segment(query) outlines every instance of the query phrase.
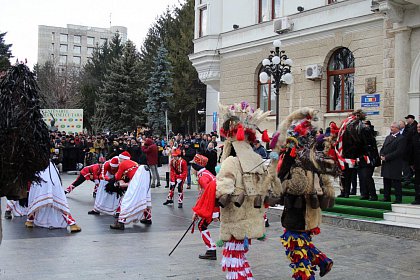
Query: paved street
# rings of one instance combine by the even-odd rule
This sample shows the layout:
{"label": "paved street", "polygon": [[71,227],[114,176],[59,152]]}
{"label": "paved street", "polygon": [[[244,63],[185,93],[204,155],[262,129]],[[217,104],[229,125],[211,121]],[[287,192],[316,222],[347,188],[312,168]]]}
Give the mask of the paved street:
{"label": "paved street", "polygon": [[[110,230],[109,226],[114,220],[109,216],[92,216],[86,214],[93,206],[93,183],[85,183],[69,195],[68,199],[73,216],[82,228],[82,233],[70,234],[64,229],[51,230],[42,228],[26,229],[24,225],[25,218],[3,220],[4,239],[0,249],[0,279],[90,279],[224,279],[224,273],[220,270],[221,248],[218,248],[218,261],[198,260],[197,255],[204,252],[205,248],[198,231],[187,236],[170,258],[168,254],[190,223],[191,209],[197,195],[196,187],[187,191],[183,209],[161,205],[165,201],[167,188],[153,189],[153,225],[147,226],[140,224],[127,226],[125,231]],[[316,245],[334,260],[334,268],[324,279],[419,279],[420,271],[420,242],[353,230],[325,226],[321,227],[322,233],[314,239]],[[279,239],[282,230],[277,212],[271,209],[269,215],[271,223],[267,233],[268,238],[265,242],[253,241],[248,257],[256,279],[291,279],[287,261]],[[63,175],[63,183],[65,187],[74,180],[76,176]],[[209,228],[214,239],[218,240],[218,223]],[[2,200],[2,209],[4,215],[5,204]]]}

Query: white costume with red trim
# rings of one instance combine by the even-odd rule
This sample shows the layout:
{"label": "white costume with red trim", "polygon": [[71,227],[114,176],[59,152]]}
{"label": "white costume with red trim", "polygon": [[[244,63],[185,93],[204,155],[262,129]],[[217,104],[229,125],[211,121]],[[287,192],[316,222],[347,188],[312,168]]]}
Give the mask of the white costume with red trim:
{"label": "white costume with red trim", "polygon": [[41,182],[39,183],[33,182],[30,188],[28,200],[28,222],[34,222],[35,226],[50,228],[64,228],[76,224],[75,220],[72,218],[65,194],[61,183],[58,171],[52,162],[45,170],[40,173]]}
{"label": "white costume with red trim", "polygon": [[94,210],[101,213],[109,215],[113,215],[117,209],[120,203],[122,197],[118,197],[116,193],[110,193],[106,192],[105,187],[107,185],[108,181],[115,177],[113,173],[112,175],[111,168],[111,159],[105,162],[102,168],[100,179],[99,187],[98,187],[94,206]]}
{"label": "white costume with red trim", "polygon": [[6,211],[10,211],[14,217],[21,217],[27,215],[28,208],[20,205],[19,202],[20,201],[12,200],[6,200]]}

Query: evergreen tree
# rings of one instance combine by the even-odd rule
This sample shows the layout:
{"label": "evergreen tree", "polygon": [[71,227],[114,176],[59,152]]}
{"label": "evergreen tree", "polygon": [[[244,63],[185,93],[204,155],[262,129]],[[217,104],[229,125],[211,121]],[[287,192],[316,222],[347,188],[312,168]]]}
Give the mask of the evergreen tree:
{"label": "evergreen tree", "polygon": [[170,62],[168,59],[168,52],[162,44],[158,49],[157,56],[154,61],[154,68],[151,74],[151,76],[148,82],[148,88],[146,91],[147,98],[146,107],[144,111],[147,115],[148,125],[153,131],[153,133],[161,135],[165,134],[165,111],[169,109],[169,104],[173,95],[172,90],[172,86],[173,80],[171,76],[172,67]]}
{"label": "evergreen tree", "polygon": [[119,58],[113,60],[110,64],[109,70],[105,76],[104,82],[98,93],[97,109],[99,114],[107,117],[107,122],[103,125],[113,132],[122,132],[131,131],[144,122],[141,113],[144,105],[141,93],[138,88],[139,84],[139,56],[134,44],[130,41],[127,41],[122,54]]}
{"label": "evergreen tree", "polygon": [[[89,131],[92,130],[92,126],[97,126],[103,122],[103,114],[101,113],[96,116],[97,100],[98,91],[103,84],[106,74],[109,69],[111,62],[121,56],[124,46],[121,41],[121,37],[118,33],[111,39],[110,43],[106,42],[101,47],[97,46],[94,50],[92,56],[84,67],[82,73],[82,79],[80,83],[80,90],[81,96],[80,105],[84,110],[84,124],[88,129]],[[96,120],[98,123],[91,123]],[[99,117],[100,114],[102,117]]]}
{"label": "evergreen tree", "polygon": [[3,33],[0,33],[0,72],[3,71],[7,70],[10,65],[9,59],[12,57],[12,53],[10,49],[12,45],[13,44],[6,44],[4,38],[7,33],[7,32]]}

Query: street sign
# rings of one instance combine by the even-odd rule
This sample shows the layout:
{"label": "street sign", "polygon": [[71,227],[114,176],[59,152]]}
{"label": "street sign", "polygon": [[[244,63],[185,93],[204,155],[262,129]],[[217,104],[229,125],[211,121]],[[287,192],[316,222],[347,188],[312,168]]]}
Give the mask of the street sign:
{"label": "street sign", "polygon": [[371,95],[362,95],[361,98],[361,107],[379,107],[380,105],[380,94],[373,94]]}

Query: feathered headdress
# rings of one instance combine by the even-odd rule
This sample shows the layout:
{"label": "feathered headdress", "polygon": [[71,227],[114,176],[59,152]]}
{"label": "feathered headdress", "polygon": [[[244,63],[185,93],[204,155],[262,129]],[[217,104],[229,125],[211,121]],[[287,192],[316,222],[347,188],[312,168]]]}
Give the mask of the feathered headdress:
{"label": "feathered headdress", "polygon": [[222,120],[222,126],[220,130],[221,135],[231,140],[235,140],[242,141],[246,139],[251,142],[254,142],[256,140],[255,136],[256,130],[263,134],[262,140],[268,143],[269,139],[266,129],[263,133],[258,126],[260,123],[264,121],[271,112],[269,111],[265,112],[260,109],[254,110],[247,102],[243,101],[240,103],[236,103],[232,105],[225,106],[225,105],[219,103],[219,110]]}

